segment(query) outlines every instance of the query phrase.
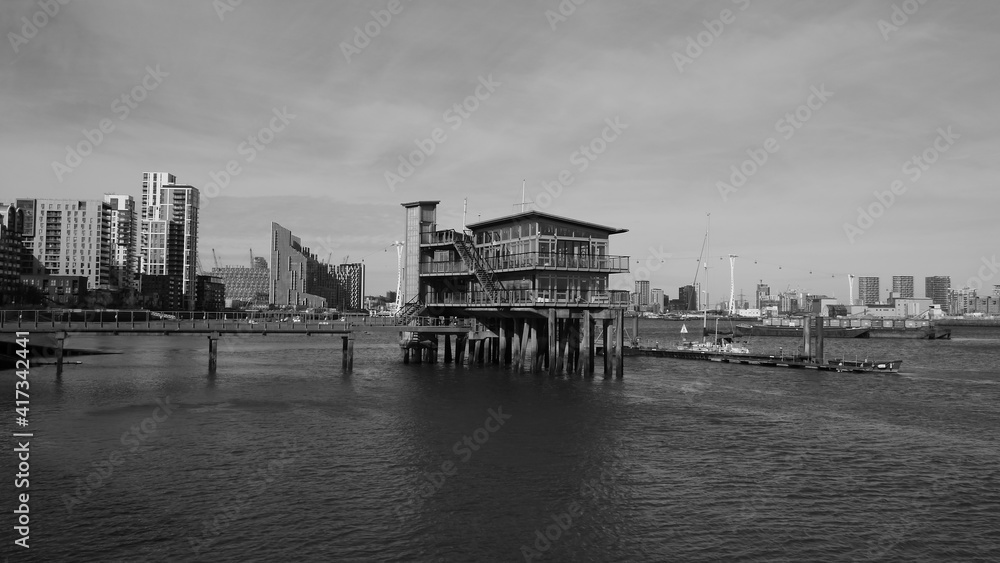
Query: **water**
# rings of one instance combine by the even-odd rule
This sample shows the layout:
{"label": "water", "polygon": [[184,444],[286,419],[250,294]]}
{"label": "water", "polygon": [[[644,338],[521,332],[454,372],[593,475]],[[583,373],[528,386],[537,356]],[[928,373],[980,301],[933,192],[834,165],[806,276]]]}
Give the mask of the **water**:
{"label": "water", "polygon": [[[13,561],[525,561],[631,561],[1000,561],[1000,498],[998,432],[1000,425],[1000,330],[955,328],[953,341],[827,340],[827,354],[903,358],[901,375],[824,373],[655,358],[627,357],[624,380],[517,375],[496,367],[402,364],[391,335],[359,335],[353,375],[340,373],[339,339],[272,336],[222,339],[217,376],[207,376],[207,342],[203,336],[76,336],[74,345],[121,350],[121,355],[83,357],[57,380],[52,366],[34,367],[31,378],[31,549],[13,548],[8,530],[2,550]],[[642,322],[643,342],[674,343],[680,323]],[[12,511],[14,460],[9,449],[3,460],[8,482],[4,510]],[[754,352],[794,348],[791,340],[756,338]],[[14,373],[2,372],[0,382],[13,390]]]}

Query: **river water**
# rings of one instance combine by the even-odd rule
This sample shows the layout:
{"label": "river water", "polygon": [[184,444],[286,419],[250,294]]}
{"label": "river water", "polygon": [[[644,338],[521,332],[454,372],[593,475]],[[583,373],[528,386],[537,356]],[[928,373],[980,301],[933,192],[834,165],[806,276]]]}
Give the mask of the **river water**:
{"label": "river water", "polygon": [[[58,379],[50,365],[31,369],[30,550],[13,546],[14,462],[12,451],[2,457],[6,474],[4,556],[22,561],[999,561],[1000,551],[1000,330],[957,328],[951,341],[827,340],[827,355],[903,359],[900,375],[826,373],[656,358],[627,357],[624,380],[520,375],[495,366],[403,365],[392,334],[359,334],[353,374],[340,373],[340,339],[316,336],[223,337],[216,376],[207,374],[207,340],[202,336],[73,336],[72,345],[121,351],[118,355],[84,356]],[[643,343],[674,344],[680,323],[642,321]],[[755,353],[795,349],[794,340],[761,338],[752,343]],[[13,396],[15,373],[2,372],[0,380]]]}

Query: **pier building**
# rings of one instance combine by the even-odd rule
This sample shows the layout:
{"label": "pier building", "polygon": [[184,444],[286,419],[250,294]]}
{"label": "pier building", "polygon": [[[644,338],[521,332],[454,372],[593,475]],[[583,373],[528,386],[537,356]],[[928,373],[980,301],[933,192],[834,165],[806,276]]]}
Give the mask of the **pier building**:
{"label": "pier building", "polygon": [[[415,316],[476,319],[481,328],[456,339],[456,360],[468,353],[474,361],[515,366],[517,370],[580,373],[593,373],[596,333],[603,335],[605,351],[615,350],[615,357],[605,353],[605,376],[610,374],[613,362],[620,377],[624,311],[629,307],[629,290],[611,290],[609,275],[629,272],[629,256],[610,255],[609,236],[628,231],[533,210],[466,225],[465,230],[438,229],[436,218],[437,201],[416,201],[402,204],[405,210],[404,257],[402,306],[397,316],[402,325]],[[410,351],[437,347],[434,333],[415,329],[403,338],[404,360],[408,362]],[[445,362],[451,358],[451,345],[445,336]],[[613,332],[618,343],[609,341]]]}

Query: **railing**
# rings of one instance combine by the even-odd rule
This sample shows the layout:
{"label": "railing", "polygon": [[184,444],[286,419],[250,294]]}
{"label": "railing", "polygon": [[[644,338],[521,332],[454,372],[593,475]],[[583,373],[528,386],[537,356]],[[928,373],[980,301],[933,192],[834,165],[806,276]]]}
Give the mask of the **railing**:
{"label": "railing", "polygon": [[562,306],[570,306],[589,307],[598,306],[614,308],[626,307],[630,305],[629,292],[614,290],[604,292],[588,291],[546,290],[500,290],[495,298],[483,291],[436,293],[427,293],[425,302],[429,306],[449,305],[456,306],[535,306],[539,307]]}
{"label": "railing", "polygon": [[424,232],[420,233],[420,244],[451,244],[458,240],[466,240],[471,241],[471,236],[452,230],[445,230],[441,231]]}
{"label": "railing", "polygon": [[[629,271],[629,256],[603,255],[592,255],[576,256],[552,254],[541,254],[537,252],[529,252],[508,255],[488,257],[480,255],[483,261],[493,272],[526,269],[569,270],[621,273]],[[464,262],[426,262],[420,264],[420,274],[472,274]]]}

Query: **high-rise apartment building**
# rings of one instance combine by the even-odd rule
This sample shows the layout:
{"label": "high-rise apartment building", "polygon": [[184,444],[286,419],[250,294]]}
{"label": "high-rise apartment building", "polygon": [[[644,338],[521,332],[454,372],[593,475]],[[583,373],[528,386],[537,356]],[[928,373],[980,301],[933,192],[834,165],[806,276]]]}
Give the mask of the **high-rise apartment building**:
{"label": "high-rise apartment building", "polygon": [[880,278],[872,276],[858,276],[859,299],[861,304],[866,305],[880,303]]}
{"label": "high-rise apartment building", "polygon": [[892,281],[892,293],[897,294],[899,298],[914,298],[914,276],[893,276]]}
{"label": "high-rise apartment building", "polygon": [[[111,205],[101,200],[37,199],[18,199],[17,206],[24,210],[25,218],[25,253],[30,251],[31,256],[22,261],[22,273],[87,277],[87,290],[114,289],[110,273],[111,244],[110,239]],[[29,214],[33,231],[28,232]]]}
{"label": "high-rise apartment building", "polygon": [[933,304],[940,305],[946,314],[949,309],[949,296],[948,291],[951,286],[950,276],[929,276],[925,278],[925,297],[931,299]]}
{"label": "high-rise apartment building", "polygon": [[636,280],[635,283],[636,304],[640,307],[648,306],[650,303],[650,280]]}
{"label": "high-rise apartment building", "polygon": [[687,285],[679,287],[678,294],[678,299],[682,304],[683,310],[689,310],[693,311],[699,309],[698,297],[695,286],[691,285]]}
{"label": "high-rise apartment building", "polygon": [[139,269],[142,274],[155,275],[180,276],[185,309],[193,309],[196,301],[197,251],[199,212],[199,190],[193,186],[176,184],[176,176],[163,172],[145,172],[142,178],[142,205],[139,249],[140,263]]}
{"label": "high-rise apartment building", "polygon": [[326,264],[321,264],[316,256],[310,252],[310,248],[302,246],[301,239],[276,222],[271,222],[270,302],[278,306],[327,307],[326,288],[329,274]]}
{"label": "high-rise apartment building", "polygon": [[14,301],[19,291],[22,255],[22,234],[24,230],[24,211],[13,205],[0,205],[0,305],[5,305]]}
{"label": "high-rise apartment building", "polygon": [[768,302],[770,295],[770,290],[769,285],[765,284],[762,281],[756,285],[755,302],[755,307],[760,310]]}
{"label": "high-rise apartment building", "polygon": [[129,288],[138,288],[136,275],[139,271],[139,218],[134,197],[130,195],[118,194],[105,194],[104,199],[111,206],[110,241],[111,245],[110,264],[112,284],[120,289]]}
{"label": "high-rise apartment building", "polygon": [[651,304],[653,308],[653,312],[658,313],[662,312],[664,305],[664,291],[660,288],[652,288],[651,291]]}

